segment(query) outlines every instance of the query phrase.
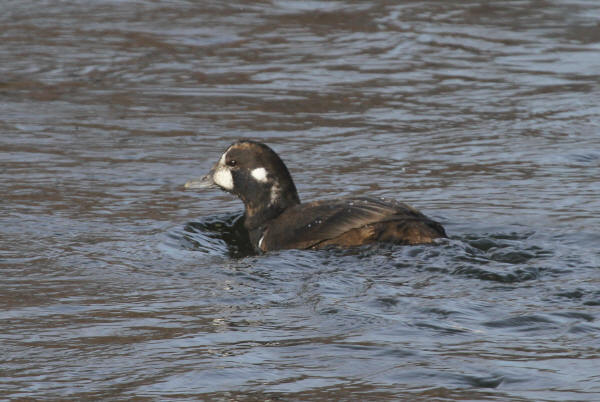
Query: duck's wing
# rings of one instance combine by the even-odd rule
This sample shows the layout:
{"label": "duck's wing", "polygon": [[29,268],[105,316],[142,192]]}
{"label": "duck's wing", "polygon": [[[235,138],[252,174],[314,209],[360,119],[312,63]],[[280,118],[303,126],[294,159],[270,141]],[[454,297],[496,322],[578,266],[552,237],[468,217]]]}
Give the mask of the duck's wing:
{"label": "duck's wing", "polygon": [[[310,203],[297,205],[283,212],[277,219],[277,224],[268,226],[260,247],[265,250],[271,250],[289,248],[298,248],[302,249],[332,244],[349,246],[363,244],[378,240],[395,241],[402,243],[414,243],[406,239],[395,239],[389,230],[387,222],[393,222],[404,227],[410,227],[413,232],[417,228],[423,227],[422,231],[426,231],[436,237],[446,237],[443,228],[436,222],[431,220],[410,206],[393,200],[370,198],[348,198],[336,200],[318,201]],[[384,239],[379,238],[387,231]]]}

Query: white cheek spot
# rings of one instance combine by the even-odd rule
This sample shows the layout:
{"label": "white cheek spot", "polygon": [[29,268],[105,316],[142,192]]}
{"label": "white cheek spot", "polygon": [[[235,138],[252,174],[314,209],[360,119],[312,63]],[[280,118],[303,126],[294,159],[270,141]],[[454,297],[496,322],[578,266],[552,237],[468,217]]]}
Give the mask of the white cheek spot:
{"label": "white cheek spot", "polygon": [[256,168],[251,171],[251,175],[254,179],[258,181],[258,182],[265,183],[268,181],[267,176],[267,172],[265,168],[263,167],[258,167],[260,168]]}
{"label": "white cheek spot", "polygon": [[213,178],[214,182],[221,187],[227,190],[233,190],[234,185],[233,182],[233,178],[231,173],[228,169],[224,168],[219,168],[214,172]]}
{"label": "white cheek spot", "polygon": [[215,171],[213,175],[213,179],[214,183],[223,188],[230,191],[233,190],[234,185],[232,176],[231,172],[225,164],[226,157],[227,151],[221,157],[216,167]]}

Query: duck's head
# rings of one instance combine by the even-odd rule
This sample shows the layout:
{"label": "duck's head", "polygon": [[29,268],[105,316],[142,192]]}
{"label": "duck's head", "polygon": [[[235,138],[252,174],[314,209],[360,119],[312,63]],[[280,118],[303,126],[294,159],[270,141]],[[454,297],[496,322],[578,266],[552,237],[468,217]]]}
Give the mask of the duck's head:
{"label": "duck's head", "polygon": [[203,188],[217,186],[221,189],[236,195],[244,202],[246,215],[246,226],[251,230],[262,222],[273,218],[289,207],[300,203],[296,188],[287,167],[276,153],[265,144],[249,140],[240,140],[230,145],[207,175],[198,180],[188,181],[185,185],[185,189]]}

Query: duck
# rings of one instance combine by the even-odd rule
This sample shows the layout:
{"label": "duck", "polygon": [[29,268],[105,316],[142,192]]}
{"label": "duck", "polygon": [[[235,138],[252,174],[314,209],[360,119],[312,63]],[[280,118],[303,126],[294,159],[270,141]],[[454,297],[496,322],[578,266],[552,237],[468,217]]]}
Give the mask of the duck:
{"label": "duck", "polygon": [[364,196],[339,198],[301,203],[296,187],[288,169],[276,152],[264,143],[252,140],[244,139],[233,142],[224,152],[211,170],[203,177],[185,182],[184,189],[218,188],[239,197],[244,204],[244,226],[248,232],[250,241],[257,253],[288,249],[321,249],[327,247],[347,248],[381,242],[388,242],[403,245],[434,244],[437,239],[448,237],[443,226],[407,204],[391,199]]}

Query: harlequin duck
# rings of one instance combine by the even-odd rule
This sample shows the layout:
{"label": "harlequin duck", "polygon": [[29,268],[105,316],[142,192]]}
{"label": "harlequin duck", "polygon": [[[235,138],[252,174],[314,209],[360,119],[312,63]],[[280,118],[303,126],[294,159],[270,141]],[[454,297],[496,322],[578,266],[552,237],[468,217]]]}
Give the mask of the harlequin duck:
{"label": "harlequin duck", "polygon": [[245,204],[244,224],[249,233],[250,240],[258,252],[283,249],[317,249],[327,246],[350,247],[381,241],[412,245],[430,243],[436,238],[447,237],[443,227],[408,205],[392,200],[377,198],[357,197],[301,203],[295,185],[287,168],[278,155],[265,144],[249,140],[240,140],[229,146],[209,173],[201,179],[186,182],[185,188],[203,188],[216,186],[239,197]]}

